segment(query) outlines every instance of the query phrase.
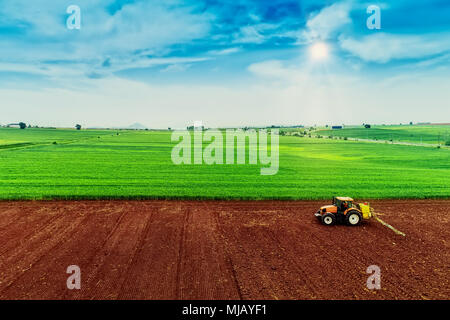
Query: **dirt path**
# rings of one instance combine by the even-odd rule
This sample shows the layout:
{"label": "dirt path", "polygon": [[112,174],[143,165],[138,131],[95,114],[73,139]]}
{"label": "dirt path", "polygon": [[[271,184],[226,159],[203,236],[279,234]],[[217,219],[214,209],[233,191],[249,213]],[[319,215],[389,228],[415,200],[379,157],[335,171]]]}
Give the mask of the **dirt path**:
{"label": "dirt path", "polygon": [[[324,201],[29,201],[14,201],[0,202],[0,299],[450,299],[450,200],[382,200],[370,203],[383,214],[382,218],[407,234],[406,239],[373,221],[358,227],[337,226],[327,227],[319,224],[312,214]],[[366,269],[370,264],[381,267],[381,290],[366,289]],[[68,290],[66,267],[77,264],[81,269],[81,290]]]}

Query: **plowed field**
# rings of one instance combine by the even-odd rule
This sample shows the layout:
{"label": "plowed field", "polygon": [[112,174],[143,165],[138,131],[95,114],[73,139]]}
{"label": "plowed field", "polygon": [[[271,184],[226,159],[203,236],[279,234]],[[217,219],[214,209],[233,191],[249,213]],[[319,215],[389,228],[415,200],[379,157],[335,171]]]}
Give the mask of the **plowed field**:
{"label": "plowed field", "polygon": [[[383,219],[407,234],[405,239],[374,221],[356,227],[340,226],[327,227],[319,224],[313,214],[324,201],[13,201],[0,202],[0,299],[450,299],[450,200],[378,200],[370,203],[378,211],[384,213]],[[381,290],[370,290],[366,288],[367,268],[372,264],[381,268]],[[81,290],[68,290],[66,284],[69,275],[65,271],[72,264],[81,268]]]}

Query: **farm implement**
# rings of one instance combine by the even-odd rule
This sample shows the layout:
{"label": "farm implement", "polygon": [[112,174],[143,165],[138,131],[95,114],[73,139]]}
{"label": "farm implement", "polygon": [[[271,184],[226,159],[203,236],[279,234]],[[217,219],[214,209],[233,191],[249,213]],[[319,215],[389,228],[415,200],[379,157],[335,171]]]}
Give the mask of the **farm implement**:
{"label": "farm implement", "polygon": [[364,220],[368,220],[373,219],[390,229],[397,234],[404,236],[406,235],[378,217],[380,215],[373,210],[368,203],[354,203],[353,199],[349,197],[333,197],[332,205],[323,206],[314,214],[324,225],[333,225],[337,223],[353,226],[359,225]]}

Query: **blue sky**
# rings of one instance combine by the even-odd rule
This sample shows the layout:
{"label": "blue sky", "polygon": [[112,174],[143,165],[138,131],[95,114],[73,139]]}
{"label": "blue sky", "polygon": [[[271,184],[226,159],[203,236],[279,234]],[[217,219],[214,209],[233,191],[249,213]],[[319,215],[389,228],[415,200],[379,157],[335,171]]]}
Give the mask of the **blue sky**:
{"label": "blue sky", "polygon": [[[286,124],[396,123],[429,121],[436,122],[450,121],[450,17],[450,2],[442,0],[426,1],[292,1],[288,0],[254,1],[243,0],[205,1],[69,0],[0,0],[0,124],[21,121],[41,125],[71,126],[76,122],[88,126],[125,126],[137,121],[154,128],[183,127],[194,121],[203,121],[206,126],[232,126]],[[369,30],[366,25],[368,5],[378,5],[381,9],[381,30]],[[68,5],[78,5],[81,10],[81,30],[69,30],[66,25]],[[323,57],[317,57],[317,48],[325,52]]]}

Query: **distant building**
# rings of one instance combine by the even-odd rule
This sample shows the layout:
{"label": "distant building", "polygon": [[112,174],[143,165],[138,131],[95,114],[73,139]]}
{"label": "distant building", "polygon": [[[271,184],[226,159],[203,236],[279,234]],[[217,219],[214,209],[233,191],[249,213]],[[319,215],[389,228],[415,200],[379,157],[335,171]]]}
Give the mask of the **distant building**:
{"label": "distant building", "polygon": [[7,127],[12,128],[16,128],[25,129],[27,127],[25,123],[21,122],[17,123],[11,123],[7,125]]}
{"label": "distant building", "polygon": [[344,127],[342,126],[332,126],[333,131],[334,130],[337,129],[341,129]]}
{"label": "distant building", "polygon": [[204,127],[202,121],[194,121],[194,124],[193,129],[196,131],[203,131],[204,129]]}

